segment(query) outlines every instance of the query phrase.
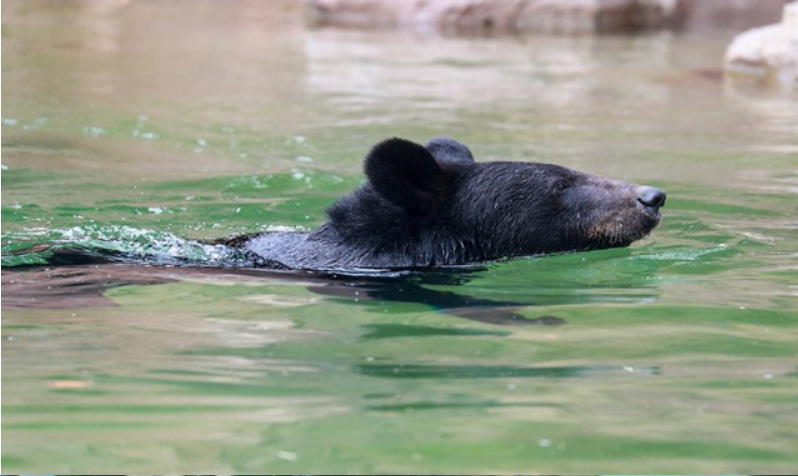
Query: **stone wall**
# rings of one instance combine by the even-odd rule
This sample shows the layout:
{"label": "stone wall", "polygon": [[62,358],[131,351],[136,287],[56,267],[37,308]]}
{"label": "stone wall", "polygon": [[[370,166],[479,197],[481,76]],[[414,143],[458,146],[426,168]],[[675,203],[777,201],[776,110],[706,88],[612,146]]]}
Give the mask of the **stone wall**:
{"label": "stone wall", "polygon": [[368,28],[398,27],[419,30],[440,31],[451,34],[524,34],[528,33],[563,34],[621,33],[670,28],[693,30],[721,29],[735,31],[776,22],[781,16],[781,11],[787,0],[305,0],[305,9],[312,24]]}
{"label": "stone wall", "polygon": [[683,22],[685,13],[685,0],[306,0],[306,13],[311,22],[318,25],[334,25],[367,28],[401,27],[419,30],[433,30],[456,34],[533,33],[578,34],[643,31],[677,26]]}

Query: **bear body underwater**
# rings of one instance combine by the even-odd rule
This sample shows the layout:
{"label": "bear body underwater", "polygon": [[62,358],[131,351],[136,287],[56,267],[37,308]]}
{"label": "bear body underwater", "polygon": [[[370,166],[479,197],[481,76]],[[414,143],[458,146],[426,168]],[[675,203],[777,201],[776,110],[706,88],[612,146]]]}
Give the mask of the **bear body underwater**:
{"label": "bear body underwater", "polygon": [[270,266],[294,269],[328,270],[366,268],[418,268],[466,264],[509,257],[627,246],[647,235],[659,222],[666,195],[658,188],[641,186],[582,173],[557,165],[517,162],[477,163],[466,146],[450,138],[435,138],[425,146],[394,137],[378,144],[366,156],[364,167],[368,182],[329,208],[327,222],[309,233],[270,233],[232,238],[221,242],[249,251]]}

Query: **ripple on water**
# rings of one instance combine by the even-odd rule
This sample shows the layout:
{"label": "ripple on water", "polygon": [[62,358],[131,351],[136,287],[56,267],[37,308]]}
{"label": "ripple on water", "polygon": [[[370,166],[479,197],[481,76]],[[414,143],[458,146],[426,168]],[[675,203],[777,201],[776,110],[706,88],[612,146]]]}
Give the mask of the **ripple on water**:
{"label": "ripple on water", "polygon": [[721,244],[717,246],[708,248],[691,248],[665,251],[654,253],[634,255],[631,259],[640,260],[671,261],[694,261],[704,256],[719,252],[727,251],[729,249],[727,245]]}

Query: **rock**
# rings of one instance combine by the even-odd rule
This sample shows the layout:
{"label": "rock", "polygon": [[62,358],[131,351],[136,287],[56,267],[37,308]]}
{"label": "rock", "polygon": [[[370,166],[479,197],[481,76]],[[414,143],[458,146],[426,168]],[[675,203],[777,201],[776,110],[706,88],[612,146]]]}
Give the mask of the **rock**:
{"label": "rock", "polygon": [[736,36],[726,51],[724,65],[727,76],[733,83],[754,83],[775,85],[784,90],[798,90],[798,2],[793,2],[784,7],[783,19],[780,23],[748,30]]}
{"label": "rock", "polygon": [[583,34],[640,31],[676,26],[684,20],[684,0],[306,0],[306,13],[311,22],[318,25],[334,25],[356,27],[399,27],[423,30],[438,30],[448,33],[465,34],[521,33]]}

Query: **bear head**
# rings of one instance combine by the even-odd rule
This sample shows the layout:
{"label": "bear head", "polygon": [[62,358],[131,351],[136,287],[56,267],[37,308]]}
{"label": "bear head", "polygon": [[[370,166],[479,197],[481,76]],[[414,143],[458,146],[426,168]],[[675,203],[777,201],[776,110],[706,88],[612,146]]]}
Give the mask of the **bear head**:
{"label": "bear head", "polygon": [[435,138],[425,146],[399,138],[392,138],[377,144],[366,157],[364,165],[367,183],[328,209],[329,221],[324,229],[333,231],[338,244],[354,251],[362,263],[373,263],[377,266],[410,266],[421,267],[470,263],[507,257],[627,246],[644,237],[659,223],[666,196],[662,190],[609,179],[550,164],[518,162],[476,162],[467,146],[449,138]]}

